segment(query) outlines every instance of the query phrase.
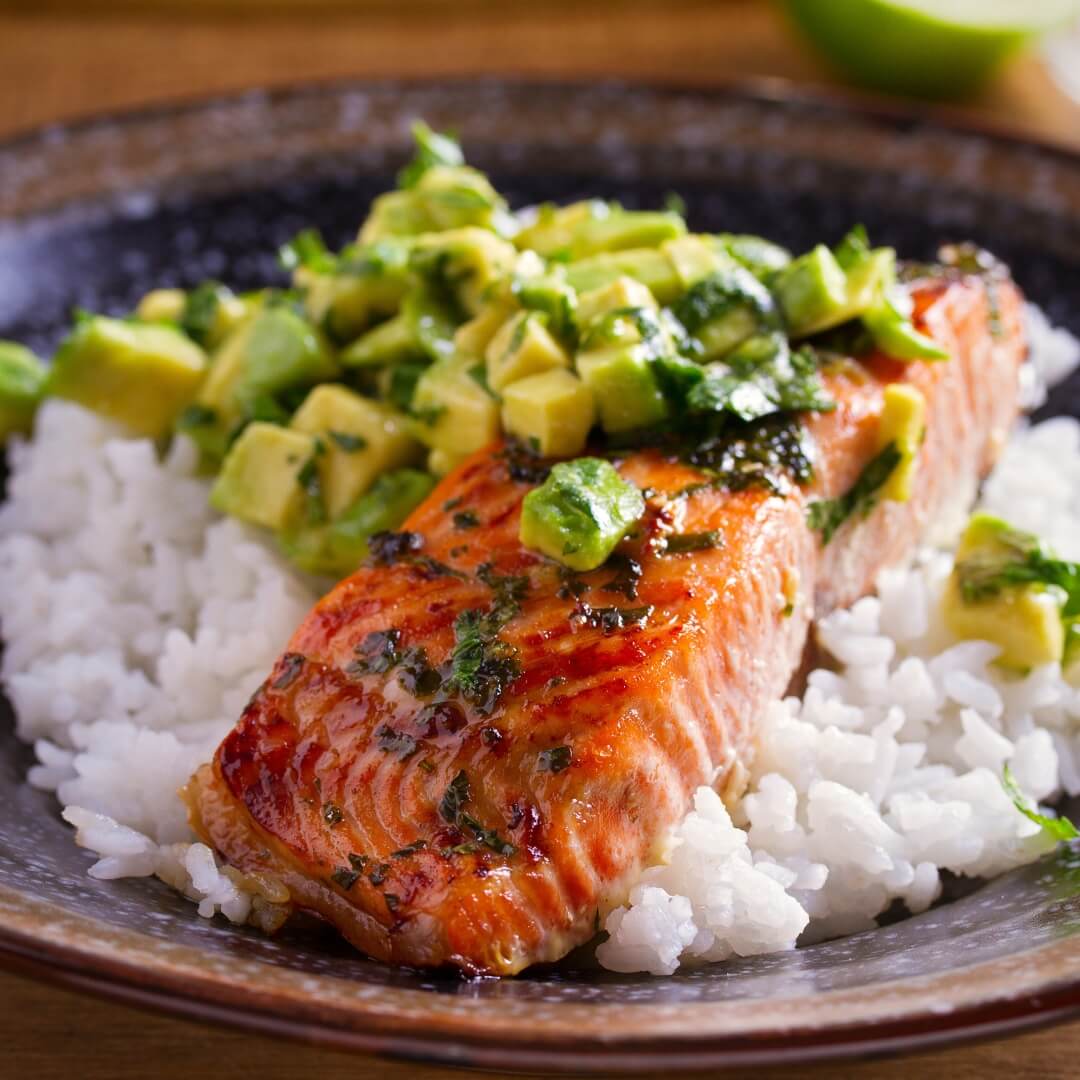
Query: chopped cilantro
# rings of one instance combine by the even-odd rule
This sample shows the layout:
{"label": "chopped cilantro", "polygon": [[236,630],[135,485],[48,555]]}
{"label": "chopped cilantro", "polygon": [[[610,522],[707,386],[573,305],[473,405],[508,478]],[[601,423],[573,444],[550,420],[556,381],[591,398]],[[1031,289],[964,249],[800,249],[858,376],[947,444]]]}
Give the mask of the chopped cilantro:
{"label": "chopped cilantro", "polygon": [[417,120],[412,126],[412,134],[415,144],[415,152],[412,161],[398,173],[397,180],[399,188],[406,189],[414,187],[428,170],[435,166],[460,166],[464,164],[464,157],[459,144],[453,135],[435,132],[422,121]]}
{"label": "chopped cilantro", "polygon": [[353,453],[365,449],[368,445],[367,440],[360,436],[335,430],[330,430],[328,434],[331,440],[343,451],[347,453]]}
{"label": "chopped cilantro", "polygon": [[279,663],[279,674],[270,685],[276,690],[284,690],[293,683],[302,671],[306,659],[302,654],[294,653],[286,653]]}
{"label": "chopped cilantro", "polygon": [[1057,841],[1068,841],[1080,838],[1080,832],[1070,819],[1064,816],[1054,817],[1041,814],[1031,806],[1017,784],[1008,763],[1003,768],[1002,785],[1018,811],[1030,820],[1040,826],[1048,836]]}
{"label": "chopped cilantro", "polygon": [[872,510],[876,502],[878,492],[900,462],[902,455],[895,442],[890,442],[866,465],[850,490],[840,497],[811,502],[807,508],[807,517],[811,528],[822,533],[822,543],[827,545],[841,524],[854,515],[865,517]]}
{"label": "chopped cilantro", "polygon": [[538,757],[538,764],[541,771],[546,771],[556,774],[568,768],[572,760],[572,749],[565,744],[542,751]]}

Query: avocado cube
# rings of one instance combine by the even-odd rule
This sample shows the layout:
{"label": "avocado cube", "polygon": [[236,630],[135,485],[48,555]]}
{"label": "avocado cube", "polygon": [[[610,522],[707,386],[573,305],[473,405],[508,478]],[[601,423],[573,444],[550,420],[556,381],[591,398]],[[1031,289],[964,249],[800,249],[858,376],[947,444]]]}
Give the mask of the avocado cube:
{"label": "avocado cube", "polygon": [[525,310],[510,318],[494,335],[485,352],[488,385],[497,393],[509,384],[527,376],[558,368],[569,368],[571,362],[568,354],[546,328],[544,315]]}
{"label": "avocado cube", "polygon": [[958,638],[990,641],[1002,648],[996,662],[1006,667],[1024,670],[1062,659],[1065,642],[1065,627],[1061,616],[1063,597],[1060,590],[1040,586],[1005,590],[991,599],[971,604],[964,600],[955,574],[947,582],[943,600],[943,610],[946,623],[952,633]]}
{"label": "avocado cube", "polygon": [[555,465],[544,483],[527,494],[522,504],[520,539],[523,545],[538,550],[573,570],[584,572],[595,569],[605,562],[615,547],[644,514],[645,502],[638,488],[622,479],[610,463],[601,459],[585,457]]}
{"label": "avocado cube", "polygon": [[455,352],[482,359],[491,340],[495,334],[513,314],[513,309],[508,303],[494,302],[485,306],[475,315],[456,330],[453,340]]}
{"label": "avocado cube", "polygon": [[584,328],[601,315],[614,311],[642,308],[655,311],[658,304],[648,287],[641,282],[629,276],[621,276],[596,289],[580,294],[578,298],[578,321]]}
{"label": "avocado cube", "polygon": [[184,311],[187,297],[183,289],[175,288],[154,289],[141,298],[135,310],[137,318],[146,322],[166,322],[179,323]]}
{"label": "avocado cube", "polygon": [[456,468],[470,455],[466,454],[455,454],[445,450],[436,448],[430,451],[427,460],[428,471],[434,476],[440,478],[445,476]]}
{"label": "avocado cube", "polygon": [[340,370],[321,334],[303,318],[283,305],[263,307],[232,332],[215,353],[209,374],[198,396],[198,404],[215,412],[226,431],[231,430],[238,422],[255,414],[261,402],[283,392],[334,378]]}
{"label": "avocado cube", "polygon": [[610,434],[653,426],[666,418],[668,410],[665,400],[649,362],[647,349],[640,345],[614,345],[582,353],[577,356],[577,368],[583,382],[593,392],[603,429]]}
{"label": "avocado cube", "polygon": [[409,284],[407,249],[385,241],[370,248],[356,248],[352,254],[342,254],[341,271],[334,273],[320,273],[302,265],[293,272],[293,283],[303,291],[303,308],[314,325],[322,327],[330,338],[341,343],[355,340],[372,324],[388,318],[398,309]]}
{"label": "avocado cube", "polygon": [[847,278],[831,250],[820,243],[810,252],[797,258],[779,274],[774,287],[777,300],[790,333],[798,338],[838,324],[835,314],[844,310],[847,302]]}
{"label": "avocado cube", "polygon": [[14,433],[25,433],[30,431],[46,378],[46,370],[35,354],[25,347],[14,342],[0,341],[0,444]]}
{"label": "avocado cube", "polygon": [[221,471],[211,491],[210,502],[215,509],[249,523],[277,530],[300,518],[308,494],[302,482],[303,474],[316,453],[315,439],[310,435],[262,422],[255,422],[247,426],[226,455]]}
{"label": "avocado cube", "polygon": [[457,456],[467,455],[495,441],[500,434],[498,403],[481,384],[483,369],[473,358],[453,356],[435,363],[420,376],[413,396],[412,411],[416,419],[413,426],[414,434],[427,446]]}
{"label": "avocado cube", "polygon": [[422,235],[415,240],[410,261],[414,270],[425,276],[434,276],[451,288],[466,311],[471,314],[478,314],[493,283],[500,281],[513,271],[517,256],[515,246],[487,230],[475,226]]}
{"label": "avocado cube", "polygon": [[755,335],[759,329],[759,319],[757,313],[744,304],[737,304],[711,319],[696,330],[693,336],[700,348],[700,353],[696,355],[700,362],[705,363],[722,357]]}
{"label": "avocado cube", "polygon": [[907,502],[910,498],[918,466],[918,453],[925,431],[926,399],[918,389],[908,384],[893,383],[886,386],[877,439],[878,452],[893,442],[901,455],[900,460],[880,490],[880,498],[898,502]]}
{"label": "avocado cube", "polygon": [[885,302],[877,302],[862,314],[862,321],[872,337],[877,348],[893,359],[932,361],[949,359],[949,353],[932,338],[916,329],[910,319],[899,315],[891,305]]}
{"label": "avocado cube", "polygon": [[567,282],[580,293],[595,290],[623,276],[633,278],[645,285],[660,304],[670,304],[684,291],[684,287],[672,261],[666,252],[658,248],[646,248],[600,254],[569,264],[566,269]]}
{"label": "avocado cube", "polygon": [[410,432],[407,418],[384,404],[362,397],[343,386],[328,383],[314,387],[290,421],[290,429],[320,438],[325,451],[318,456],[318,466],[326,511],[333,520],[372,485],[380,473],[411,463],[421,448]]}
{"label": "avocado cube", "polygon": [[413,188],[382,194],[374,200],[369,216],[361,228],[358,239],[363,246],[391,237],[414,236],[425,233],[475,226],[502,232],[508,223],[506,204],[483,174],[467,166],[436,165],[426,170]]}
{"label": "avocado cube", "polygon": [[963,581],[992,579],[1010,565],[1024,562],[1030,554],[1041,549],[1036,537],[1014,529],[1006,522],[989,514],[977,513],[971,518],[957,549],[956,560],[943,596],[943,613],[947,626],[958,638],[987,640],[1001,647],[997,662],[1009,668],[1025,669],[1062,659],[1065,647],[1066,631],[1063,613],[1067,597],[1062,589],[1035,581],[1008,583],[982,597],[968,598],[964,593]]}
{"label": "avocado cube", "polygon": [[661,245],[661,249],[670,260],[677,276],[684,289],[707,277],[716,271],[721,266],[721,259],[715,238],[701,235],[686,235],[669,240]]}
{"label": "avocado cube", "polygon": [[169,432],[179,412],[194,399],[206,370],[207,361],[203,350],[180,332],[164,325],[131,323],[102,316],[93,316],[78,325],[58,349],[45,384],[45,394],[73,400],[124,425],[135,433],[157,439]]}
{"label": "avocado cube", "polygon": [[596,420],[596,409],[592,393],[579,378],[569,371],[560,369],[529,376],[507,386],[503,392],[502,421],[507,431],[528,444],[538,453],[546,457],[571,457],[582,452],[586,444],[589,432]]}
{"label": "avocado cube", "polygon": [[791,254],[784,248],[761,237],[745,234],[732,234],[724,233],[715,238],[726,252],[762,281],[771,280],[777,273],[791,263]]}
{"label": "avocado cube", "polygon": [[403,314],[398,314],[368,331],[358,338],[340,354],[340,363],[347,368],[364,367],[382,367],[421,358],[425,355],[417,340],[410,322]]}
{"label": "avocado cube", "polygon": [[594,200],[557,208],[549,206],[542,207],[535,223],[522,230],[515,239],[519,248],[530,248],[545,257],[569,255],[571,259],[634,248],[652,247],[687,232],[681,216],[665,211],[628,211],[617,205]]}
{"label": "avocado cube", "polygon": [[368,540],[379,531],[397,529],[433,489],[435,482],[432,476],[414,469],[400,469],[380,475],[370,490],[361,496],[334,521],[320,526],[301,521],[279,533],[279,544],[288,558],[306,572],[341,578],[352,573],[368,555]]}
{"label": "avocado cube", "polygon": [[281,391],[334,378],[340,370],[321,335],[312,325],[290,308],[279,305],[263,309],[247,327],[248,339],[243,374],[237,391],[241,398],[277,393]]}

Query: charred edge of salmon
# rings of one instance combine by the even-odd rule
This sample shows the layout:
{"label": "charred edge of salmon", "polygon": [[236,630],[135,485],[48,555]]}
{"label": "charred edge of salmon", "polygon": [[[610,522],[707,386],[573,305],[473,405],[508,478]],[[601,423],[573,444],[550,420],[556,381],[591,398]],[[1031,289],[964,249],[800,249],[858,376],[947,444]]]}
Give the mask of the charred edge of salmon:
{"label": "charred edge of salmon", "polygon": [[[692,528],[721,522],[736,526],[728,556],[712,553],[680,564],[652,562],[641,589],[663,588],[682,631],[657,650],[626,649],[605,674],[596,653],[583,686],[531,707],[537,688],[523,675],[519,695],[503,703],[496,715],[509,740],[499,754],[551,731],[565,713],[574,747],[593,747],[594,773],[575,766],[558,775],[498,771],[501,789],[515,787],[539,815],[522,849],[537,852],[502,863],[486,856],[440,867],[409,908],[394,916],[367,891],[345,894],[329,885],[326,838],[309,842],[313,811],[300,805],[300,788],[273,791],[275,768],[256,742],[245,748],[235,739],[245,722],[271,734],[292,705],[272,693],[223,742],[198,794],[199,833],[242,869],[275,867],[298,903],[322,914],[359,948],[381,960],[421,965],[452,963],[472,973],[508,974],[559,955],[592,936],[602,915],[620,901],[669,828],[681,819],[698,784],[737,787],[750,763],[755,719],[796,670],[810,617],[868,591],[880,567],[906,555],[960,480],[984,473],[1001,441],[996,433],[1015,416],[1016,370],[1023,351],[1017,290],[1004,282],[994,284],[1004,333],[993,341],[985,287],[969,281],[927,286],[916,298],[919,322],[955,354],[949,363],[901,365],[878,357],[854,380],[839,375],[831,387],[843,399],[837,411],[810,418],[822,468],[813,490],[784,500],[757,493],[710,492],[680,505]],[[882,506],[823,549],[804,523],[805,498],[842,492],[871,454],[884,384],[901,379],[913,382],[931,399],[930,416],[943,415],[928,435],[911,504]],[[362,571],[330,592],[296,633],[290,647],[324,670],[339,665],[361,635],[388,612],[408,612],[410,602],[471,606],[476,596],[450,580],[434,582],[394,568],[393,572]],[[404,525],[426,534],[437,557],[449,544],[442,504],[457,491],[482,501],[494,524],[470,542],[504,543],[510,560],[535,565],[516,545],[515,508],[527,486],[511,484],[487,451],[465,462]],[[371,771],[365,799],[392,799],[390,826],[400,826],[408,805],[412,829],[438,827],[434,802],[460,763],[451,740],[429,796],[402,800],[402,772]],[[243,757],[263,773],[267,806],[279,799],[288,827],[272,833],[255,819],[255,805],[225,778]],[[600,639],[538,632],[528,604],[521,620],[534,637],[516,639],[540,665],[565,645],[567,665]],[[686,480],[686,467],[640,453],[619,463],[626,476],[642,485],[656,472]],[[794,574],[798,596],[785,615],[776,601]],[[315,695],[308,732],[331,723]],[[300,752],[277,763],[302,772],[310,756]],[[371,757],[371,747],[341,743],[331,749]],[[445,643],[450,619],[445,608],[434,634]],[[841,575],[837,588],[821,588],[827,574]],[[460,739],[471,739],[477,728],[471,715]],[[652,630],[640,630],[626,640],[643,642]],[[578,804],[589,809],[580,821],[573,816]]]}

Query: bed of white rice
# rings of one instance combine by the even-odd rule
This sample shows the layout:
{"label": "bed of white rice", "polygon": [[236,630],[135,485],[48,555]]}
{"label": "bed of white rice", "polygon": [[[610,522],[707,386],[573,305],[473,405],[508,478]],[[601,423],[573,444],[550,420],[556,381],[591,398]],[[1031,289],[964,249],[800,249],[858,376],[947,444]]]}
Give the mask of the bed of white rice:
{"label": "bed of white rice", "polygon": [[[1052,847],[1039,828],[1016,810],[999,782],[1006,761],[1029,799],[1041,802],[1080,792],[1080,693],[1053,664],[1016,679],[995,668],[993,645],[949,640],[936,613],[950,556],[927,551],[914,568],[891,571],[879,582],[878,594],[824,620],[817,631],[836,668],[812,673],[805,697],[774,703],[761,723],[761,742],[748,793],[732,817],[712,790],[699,789],[694,809],[670,840],[666,863],[647,870],[625,906],[610,914],[599,959],[612,970],[669,973],[683,965],[775,951],[868,927],[898,898],[916,913],[939,897],[942,871],[984,877],[1032,860]],[[41,409],[33,440],[12,446],[8,500],[0,509],[0,621],[5,641],[2,681],[16,709],[18,737],[33,743],[38,761],[28,782],[56,793],[77,842],[98,856],[88,872],[98,878],[157,875],[198,902],[200,914],[244,922],[252,912],[250,889],[191,837],[177,790],[226,733],[315,597],[310,583],[290,569],[260,535],[210,511],[192,447],[180,439],[163,461],[146,440],[135,440],[74,405],[53,401]],[[1080,560],[1080,423],[1059,419],[1017,433],[984,493],[984,505],[1048,540],[1062,556]],[[1028,315],[1034,348],[1028,402],[1080,361],[1080,346],[1033,310]]]}

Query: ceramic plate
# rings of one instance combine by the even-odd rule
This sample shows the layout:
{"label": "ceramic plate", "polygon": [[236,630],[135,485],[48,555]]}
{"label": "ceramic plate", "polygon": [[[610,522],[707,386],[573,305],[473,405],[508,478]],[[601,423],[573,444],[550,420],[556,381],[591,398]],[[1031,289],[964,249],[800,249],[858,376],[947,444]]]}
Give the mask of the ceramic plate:
{"label": "ceramic plate", "polygon": [[[191,284],[212,276],[246,288],[278,274],[273,251],[304,224],[316,224],[334,245],[344,242],[406,154],[410,119],[459,131],[471,157],[516,204],[603,194],[633,206],[658,206],[670,191],[682,196],[696,228],[760,232],[798,249],[864,221],[875,241],[924,258],[946,239],[975,239],[1009,260],[1022,287],[1059,322],[1080,333],[1080,157],[1008,138],[771,90],[680,91],[591,85],[524,85],[486,82],[432,85],[368,84],[260,94],[42,131],[0,146],[0,332],[44,349],[54,343],[73,305],[122,313],[152,283]],[[1067,851],[997,879],[920,916],[835,942],[662,978],[615,976],[582,959],[513,979],[475,981],[381,966],[348,950],[327,929],[298,927],[274,940],[198,917],[191,906],[154,881],[95,882],[51,799],[23,783],[30,754],[13,739],[9,711],[0,723],[0,952],[10,964],[111,996],[240,1026],[401,1057],[511,1069],[674,1070],[901,1050],[1006,1031],[1080,1012],[1080,853]],[[1080,414],[1080,382],[1058,389],[1047,410]]]}

